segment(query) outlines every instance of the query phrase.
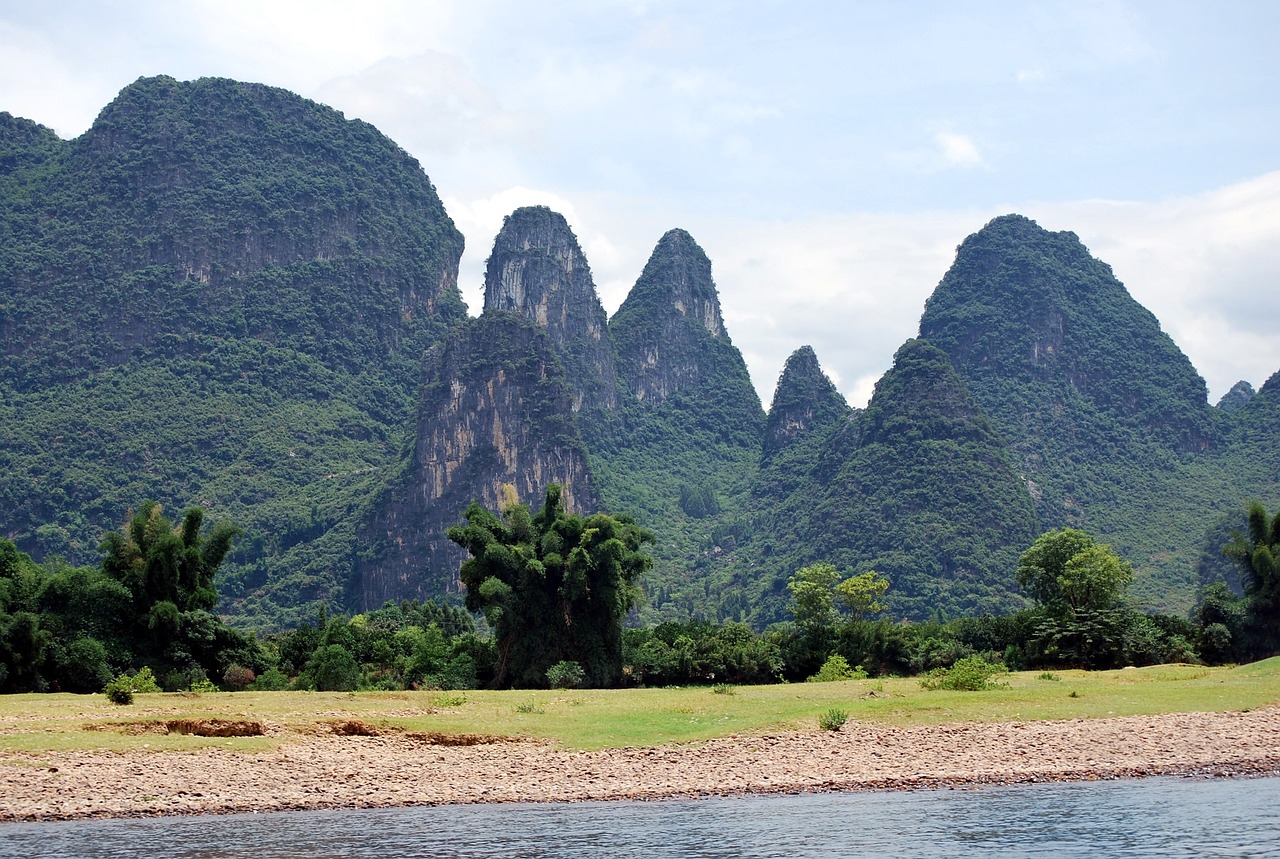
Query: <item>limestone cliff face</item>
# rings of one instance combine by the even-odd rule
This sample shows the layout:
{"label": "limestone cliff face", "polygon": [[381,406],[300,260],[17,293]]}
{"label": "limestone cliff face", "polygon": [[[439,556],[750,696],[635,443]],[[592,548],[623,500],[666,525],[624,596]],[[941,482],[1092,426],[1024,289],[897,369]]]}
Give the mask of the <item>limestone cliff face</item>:
{"label": "limestone cliff face", "polygon": [[779,380],[767,418],[764,442],[764,455],[766,460],[800,438],[844,419],[851,411],[846,401],[821,369],[816,354],[810,346],[803,346],[789,357]]}
{"label": "limestone cliff face", "polygon": [[510,313],[490,312],[456,329],[444,345],[429,352],[424,365],[426,382],[418,411],[413,451],[401,474],[374,504],[373,513],[361,531],[357,565],[358,603],[362,608],[374,608],[389,599],[430,598],[458,590],[458,568],[466,554],[445,537],[445,529],[460,522],[463,511],[472,500],[496,510],[506,501],[504,485],[513,486],[520,501],[536,506],[550,483],[562,484],[567,510],[581,512],[598,506],[572,410],[573,394],[547,334],[523,318]]}
{"label": "limestone cliff face", "polygon": [[509,311],[530,319],[546,331],[567,372],[573,392],[573,410],[615,407],[617,394],[611,341],[606,314],[599,300],[587,261],[564,217],[545,207],[524,207],[509,214],[495,240],[485,273],[485,311]]}
{"label": "limestone cliff face", "polygon": [[731,344],[722,319],[718,293],[711,275],[711,262],[687,231],[673,228],[660,239],[637,282],[609,324],[618,348],[618,370],[627,391],[641,402],[660,403],[681,390],[693,388],[718,370],[707,361],[715,353],[714,343]]}

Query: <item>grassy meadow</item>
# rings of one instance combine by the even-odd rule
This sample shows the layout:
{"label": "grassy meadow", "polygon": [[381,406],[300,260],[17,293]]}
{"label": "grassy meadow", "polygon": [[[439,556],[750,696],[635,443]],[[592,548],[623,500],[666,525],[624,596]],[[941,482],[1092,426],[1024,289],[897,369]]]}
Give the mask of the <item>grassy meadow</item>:
{"label": "grassy meadow", "polygon": [[[308,735],[330,733],[335,723],[353,723],[374,733],[417,733],[537,739],[576,749],[647,746],[790,729],[817,729],[818,717],[834,707],[849,713],[844,731],[857,731],[859,721],[897,725],[1082,718],[1201,711],[1245,710],[1280,703],[1280,657],[1238,667],[1168,665],[1110,671],[1017,672],[998,678],[1004,686],[980,692],[927,691],[913,677],[763,686],[600,690],[360,692],[352,693],[269,692],[139,694],[131,706],[112,705],[103,695],[37,694],[0,696],[0,750],[18,758],[56,751],[99,750],[172,750],[215,747],[254,753]],[[269,727],[267,736],[219,738],[165,732],[164,723],[176,719],[258,720]]]}

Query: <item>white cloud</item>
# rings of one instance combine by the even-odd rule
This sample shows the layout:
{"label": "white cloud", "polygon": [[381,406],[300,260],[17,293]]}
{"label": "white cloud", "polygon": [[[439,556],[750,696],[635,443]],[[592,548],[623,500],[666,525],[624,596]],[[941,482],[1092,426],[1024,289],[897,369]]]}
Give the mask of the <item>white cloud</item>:
{"label": "white cloud", "polygon": [[1276,336],[1275,320],[1280,318],[1280,175],[1280,170],[1204,193],[1149,203],[1093,201],[1027,207],[1030,217],[1040,213],[1042,227],[1074,230],[1096,256],[1107,262],[1136,299],[1154,313],[1175,342],[1186,352],[1207,382],[1214,401],[1241,378],[1257,386],[1280,368],[1280,337]]}
{"label": "white cloud", "polygon": [[984,168],[988,167],[977,145],[970,136],[949,130],[939,130],[932,134],[931,145],[891,152],[885,158],[890,164],[910,172],[927,174],[959,169]]}
{"label": "white cloud", "polygon": [[940,132],[935,135],[935,141],[939,148],[944,159],[949,163],[958,166],[967,167],[983,165],[984,161],[975,143],[967,136],[952,132]]}
{"label": "white cloud", "polygon": [[41,33],[0,20],[0,91],[5,97],[0,109],[21,117],[28,118],[50,127],[64,137],[79,136],[117,90],[112,83],[100,80],[94,85],[83,86],[57,46]]}
{"label": "white cloud", "polygon": [[365,119],[421,155],[450,155],[477,147],[514,147],[534,145],[540,133],[538,118],[532,112],[507,109],[492,91],[479,82],[460,58],[434,51],[423,51],[408,57],[387,58],[357,72],[327,81],[317,89],[316,98],[343,110],[348,115]]}

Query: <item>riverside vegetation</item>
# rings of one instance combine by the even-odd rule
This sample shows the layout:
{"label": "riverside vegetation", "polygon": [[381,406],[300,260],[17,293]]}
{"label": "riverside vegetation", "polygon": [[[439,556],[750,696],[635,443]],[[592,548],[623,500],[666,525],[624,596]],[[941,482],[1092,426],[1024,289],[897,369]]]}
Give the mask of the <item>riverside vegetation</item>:
{"label": "riverside vegetation", "polygon": [[97,568],[38,564],[0,540],[0,691],[108,691],[121,703],[158,685],[172,691],[313,689],[321,691],[606,686],[726,685],[811,680],[817,683],[923,673],[927,688],[990,689],[993,675],[1011,669],[1090,668],[1251,659],[1275,653],[1280,586],[1280,517],[1255,504],[1224,552],[1241,564],[1245,597],[1210,588],[1194,619],[1140,613],[1124,601],[1133,570],[1110,549],[1074,528],[1045,532],[1020,556],[1017,581],[1036,605],[1014,615],[970,617],[944,623],[879,620],[889,583],[873,571],[845,577],[830,563],[797,570],[788,583],[793,619],[758,632],[740,622],[685,621],[624,629],[623,620],[638,594],[634,582],[650,561],[641,548],[651,536],[624,517],[567,515],[554,485],[536,516],[514,499],[496,514],[474,504],[467,512],[468,524],[449,533],[473,555],[463,569],[469,608],[483,612],[485,627],[460,607],[408,601],[349,617],[322,615],[294,629],[260,636],[233,631],[208,610],[215,603],[214,576],[238,532],[229,522],[207,526],[199,508],[191,508],[176,525],[151,501],[102,543],[103,560]]}

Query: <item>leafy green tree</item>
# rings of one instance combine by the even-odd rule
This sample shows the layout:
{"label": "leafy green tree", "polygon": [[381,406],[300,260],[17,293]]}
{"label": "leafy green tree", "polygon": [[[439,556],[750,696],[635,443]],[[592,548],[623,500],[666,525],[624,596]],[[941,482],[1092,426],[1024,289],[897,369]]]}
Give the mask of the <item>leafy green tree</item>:
{"label": "leafy green tree", "polygon": [[871,570],[844,580],[836,586],[836,592],[841,603],[847,611],[851,623],[857,623],[865,619],[870,615],[885,611],[888,605],[882,601],[889,588],[889,582],[875,571]]}
{"label": "leafy green tree", "polygon": [[483,612],[495,635],[497,647],[494,685],[545,686],[547,670],[561,660],[581,663],[589,686],[610,686],[620,681],[622,662],[622,619],[639,598],[637,579],[653,563],[642,548],[653,536],[626,516],[565,514],[559,485],[548,486],[544,504],[535,516],[522,503],[507,504],[498,515],[473,502],[465,512],[466,525],[448,529],[449,538],[468,550],[471,556],[462,566],[460,576],[466,588],[466,608]]}
{"label": "leafy green tree", "polygon": [[787,587],[791,595],[791,611],[797,625],[810,634],[816,634],[833,626],[837,618],[834,590],[841,577],[835,566],[829,563],[819,562],[802,568],[788,580]]}
{"label": "leafy green tree", "polygon": [[1126,661],[1126,639],[1140,618],[1122,604],[1123,595],[1133,577],[1132,567],[1105,545],[1097,545],[1089,535],[1077,529],[1063,528],[1042,534],[1020,557],[1016,576],[1018,583],[1041,607],[1041,617],[1030,642],[1034,657],[1055,664],[1077,665],[1088,668],[1108,668]]}
{"label": "leafy green tree", "polygon": [[179,612],[213,608],[217,601],[214,579],[217,569],[227,555],[240,531],[229,522],[217,523],[207,535],[201,534],[205,513],[198,507],[189,508],[176,528],[166,517],[157,502],[147,500],[121,531],[108,534],[102,544],[103,570],[128,587],[133,595],[139,613],[150,612],[152,606],[165,602],[172,603]]}
{"label": "leafy green tree", "polygon": [[1062,528],[1043,534],[1020,556],[1016,575],[1018,583],[1027,594],[1042,605],[1057,609],[1094,610],[1114,606],[1123,595],[1133,576],[1132,567],[1105,545],[1096,545],[1091,537],[1081,530]]}
{"label": "leafy green tree", "polygon": [[1280,652],[1280,511],[1270,517],[1262,503],[1250,502],[1247,513],[1247,533],[1235,532],[1231,540],[1223,550],[1224,555],[1237,563],[1241,571],[1244,588],[1244,604],[1247,634],[1246,655],[1252,658],[1260,658]]}
{"label": "leafy green tree", "polygon": [[312,656],[300,678],[301,684],[322,691],[355,691],[359,686],[360,668],[352,654],[343,645],[331,644],[318,649]]}

